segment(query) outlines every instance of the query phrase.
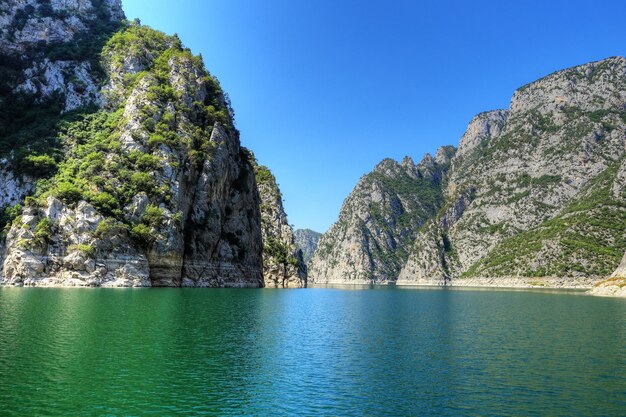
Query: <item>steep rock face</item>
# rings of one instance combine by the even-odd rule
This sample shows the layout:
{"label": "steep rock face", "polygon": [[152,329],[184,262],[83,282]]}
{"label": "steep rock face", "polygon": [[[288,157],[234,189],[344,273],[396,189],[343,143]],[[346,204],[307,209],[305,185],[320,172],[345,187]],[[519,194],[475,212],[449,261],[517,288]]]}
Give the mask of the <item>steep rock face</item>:
{"label": "steep rock face", "polygon": [[274,176],[267,167],[258,165],[252,157],[255,176],[260,196],[261,220],[261,226],[263,242],[263,275],[265,286],[270,287],[290,287],[301,288],[307,286],[307,271],[303,258],[302,251],[296,246],[294,232],[288,221],[282,202],[282,195],[279,189]]}
{"label": "steep rock face", "polygon": [[302,251],[305,264],[307,264],[311,258],[317,247],[321,235],[322,234],[309,229],[298,229],[294,231],[296,246]]}
{"label": "steep rock face", "polygon": [[[450,263],[451,247],[447,231],[451,226],[459,220],[474,197],[475,190],[472,186],[461,189],[451,180],[444,190],[446,200],[444,212],[435,218],[430,219],[424,227],[420,229],[410,250],[410,255],[401,270],[396,281],[397,285],[446,285],[450,280],[452,272]],[[463,174],[469,170],[481,154],[480,149],[501,133],[507,119],[509,112],[504,110],[496,110],[480,113],[472,119],[461,139],[456,153],[450,162],[452,166],[449,173],[460,182],[463,178]]]}
{"label": "steep rock face", "polygon": [[507,110],[495,110],[478,114],[471,120],[465,132],[460,141],[456,155],[458,163],[467,155],[472,153],[476,148],[491,138],[499,136],[503,128],[509,113]]}
{"label": "steep rock face", "polygon": [[[622,191],[624,182],[621,165],[626,151],[626,59],[617,57],[557,72],[518,90],[513,97],[509,112],[499,111],[479,115],[469,125],[450,170],[443,213],[432,220],[432,226],[419,235],[398,282],[417,283],[428,277],[436,284],[452,278],[525,276],[532,277],[594,277],[610,273],[624,249],[625,201]],[[447,250],[442,250],[442,236],[448,241]]]}
{"label": "steep rock face", "polygon": [[2,188],[0,191],[0,207],[12,206],[20,203],[28,195],[33,191],[34,185],[34,181],[29,176],[16,173],[9,165],[6,159],[0,162],[0,184],[2,184]]}
{"label": "steep rock face", "polygon": [[[238,133],[233,127],[231,108],[217,81],[206,72],[201,59],[184,48],[177,37],[170,37],[144,26],[117,22],[123,15],[118,1],[49,1],[32,2],[9,1],[12,11],[35,4],[44,8],[24,17],[16,11],[19,27],[4,13],[2,34],[13,42],[4,46],[19,63],[3,93],[3,104],[12,100],[45,113],[48,125],[36,120],[37,136],[13,127],[5,119],[1,126],[9,132],[2,143],[7,175],[16,184],[3,199],[2,217],[6,240],[1,252],[3,283],[14,285],[128,286],[263,286],[261,223],[259,199],[249,152],[240,146]],[[84,42],[79,61],[55,60],[55,53]],[[35,66],[43,71],[34,82],[31,72]],[[81,100],[70,98],[79,84]],[[27,196],[21,215],[17,202]]]}
{"label": "steep rock face", "polygon": [[99,85],[103,78],[97,67],[96,50],[102,46],[104,39],[116,29],[124,17],[120,0],[7,0],[0,3],[0,183],[3,187],[0,197],[0,226],[4,228],[6,208],[17,204],[34,191],[35,179],[33,174],[38,174],[38,167],[26,159],[29,154],[34,154],[54,146],[49,137],[55,125],[59,120],[59,113],[102,102]]}
{"label": "steep rock face", "polygon": [[445,147],[438,151],[435,158],[427,154],[417,166],[408,156],[401,163],[387,159],[378,164],[373,171],[362,178],[342,206],[338,220],[320,239],[318,247],[309,264],[309,276],[311,281],[318,284],[364,284],[393,282],[405,261],[408,247],[415,238],[417,231],[439,208],[443,200],[441,185],[451,157],[456,150],[452,147]]}

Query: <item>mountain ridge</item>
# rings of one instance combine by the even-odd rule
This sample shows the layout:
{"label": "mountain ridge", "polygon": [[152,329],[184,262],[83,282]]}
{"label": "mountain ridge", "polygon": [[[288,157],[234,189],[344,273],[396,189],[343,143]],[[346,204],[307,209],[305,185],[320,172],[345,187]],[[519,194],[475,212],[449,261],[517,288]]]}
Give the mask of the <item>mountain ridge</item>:
{"label": "mountain ridge", "polygon": [[[417,229],[412,243],[397,250],[409,253],[399,273],[394,278],[385,277],[384,282],[406,285],[457,285],[479,279],[492,282],[500,277],[503,284],[509,278],[524,282],[557,281],[563,277],[561,285],[585,285],[611,273],[626,249],[622,235],[625,228],[622,162],[625,151],[626,60],[619,56],[558,71],[515,90],[509,109],[481,112],[471,120],[441,182],[440,192],[444,197],[436,212],[428,216]],[[311,282],[327,283],[325,276],[317,272],[334,266],[335,258],[324,260],[333,251],[328,248],[315,267],[311,269]],[[321,246],[333,238],[339,242],[352,239],[354,230],[344,230],[339,235],[333,227],[320,239]],[[580,212],[579,219],[590,218],[594,221],[576,223],[580,230],[570,227],[567,220],[558,220],[561,212],[567,217]],[[588,189],[594,180],[603,187],[604,204],[590,205],[603,200]],[[351,283],[354,273],[347,269],[337,272],[337,283]],[[520,241],[532,242],[526,258],[514,252]],[[353,204],[362,206],[364,219],[369,212],[367,199]],[[353,201],[359,192],[358,184],[346,201]],[[353,240],[352,250],[359,251],[365,246]],[[545,238],[545,230],[552,230],[553,238]],[[361,283],[378,283],[377,277],[372,278]],[[343,206],[339,222],[348,214]],[[505,247],[510,247],[510,255],[502,255]],[[428,165],[431,157],[427,154],[423,162]],[[595,237],[580,237],[593,232]],[[604,183],[599,179],[606,171]],[[518,241],[508,241],[519,235]],[[374,271],[368,265],[363,270]],[[478,266],[492,265],[486,269]]]}

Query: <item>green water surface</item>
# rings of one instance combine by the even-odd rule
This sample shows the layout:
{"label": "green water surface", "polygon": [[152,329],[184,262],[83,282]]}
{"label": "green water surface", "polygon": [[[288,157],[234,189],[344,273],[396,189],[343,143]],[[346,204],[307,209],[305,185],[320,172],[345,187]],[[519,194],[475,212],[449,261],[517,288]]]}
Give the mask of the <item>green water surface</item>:
{"label": "green water surface", "polygon": [[30,416],[155,415],[301,415],[588,416],[626,416],[626,299],[595,298],[575,293],[504,291],[397,289],[354,290],[336,289],[279,290],[193,289],[74,289],[0,288],[0,415]]}

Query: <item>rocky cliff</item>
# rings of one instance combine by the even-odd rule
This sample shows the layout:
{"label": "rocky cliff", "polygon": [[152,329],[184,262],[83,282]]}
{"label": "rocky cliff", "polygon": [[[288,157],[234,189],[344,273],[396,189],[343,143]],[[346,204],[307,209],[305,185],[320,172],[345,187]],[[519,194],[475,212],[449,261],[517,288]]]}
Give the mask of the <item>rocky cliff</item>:
{"label": "rocky cliff", "polygon": [[317,247],[321,234],[310,229],[298,229],[294,231],[296,246],[302,251],[305,264],[307,264],[311,258]]}
{"label": "rocky cliff", "polygon": [[320,238],[317,249],[309,262],[309,274],[317,284],[340,283],[387,283],[394,282],[408,255],[408,249],[413,241],[419,228],[438,211],[443,201],[442,187],[455,147],[444,147],[439,150],[434,158],[429,154],[417,165],[408,156],[401,163],[387,159],[378,164],[372,172],[362,177],[355,188],[342,205],[338,221]]}
{"label": "rocky cliff", "polygon": [[266,287],[290,287],[301,288],[307,286],[307,271],[303,258],[302,251],[296,246],[294,232],[287,219],[282,200],[282,195],[274,176],[266,166],[260,166],[253,157],[253,166],[260,197],[261,225],[263,244],[263,276]]}
{"label": "rocky cliff", "polygon": [[[375,282],[379,280],[401,284],[430,284],[445,285],[450,283],[523,281],[527,283],[560,282],[564,285],[583,283],[608,275],[614,270],[626,248],[625,154],[626,150],[626,60],[619,56],[557,72],[519,89],[514,93],[509,109],[481,113],[471,121],[441,182],[442,200],[437,209],[422,217],[405,233],[412,236],[412,242],[392,250],[405,261],[397,275],[377,272],[364,281]],[[367,246],[355,240],[352,233],[337,232],[346,219],[341,214],[338,222],[320,242],[319,254],[340,250],[344,255],[354,248],[358,251]],[[369,209],[368,197],[364,194],[350,205],[363,208],[357,218],[368,219],[379,211]],[[354,269],[349,263],[340,264],[334,274],[339,282],[350,282]],[[328,277],[318,268],[311,268],[311,280],[326,282]],[[365,250],[362,259],[369,259],[374,250]],[[378,231],[383,234],[393,231],[392,225]],[[347,201],[359,194],[361,182]]]}
{"label": "rocky cliff", "polygon": [[191,54],[176,36],[169,36],[145,26],[124,21],[120,0],[9,0],[0,5],[2,87],[0,91],[0,178],[4,185],[0,198],[0,222],[4,231],[0,248],[3,284],[15,285],[138,286],[263,286],[261,211],[251,154],[241,146],[228,99],[216,79],[207,72],[201,58]]}

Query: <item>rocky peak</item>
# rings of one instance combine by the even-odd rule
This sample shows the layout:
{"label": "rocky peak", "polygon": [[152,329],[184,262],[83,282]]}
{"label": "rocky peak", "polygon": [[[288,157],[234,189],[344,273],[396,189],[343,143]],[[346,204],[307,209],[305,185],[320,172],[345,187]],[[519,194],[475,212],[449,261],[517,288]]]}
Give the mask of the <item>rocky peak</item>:
{"label": "rocky peak", "polygon": [[379,163],[374,167],[373,171],[387,176],[392,176],[396,174],[401,171],[403,166],[396,161],[390,158],[385,158]]}
{"label": "rocky peak", "polygon": [[409,172],[415,169],[415,164],[413,159],[410,156],[406,156],[402,159],[401,164],[402,168]]}
{"label": "rocky peak", "polygon": [[[445,285],[468,277],[484,279],[490,282],[512,276],[534,279],[543,277],[573,282],[611,275],[626,249],[624,238],[626,143],[626,59],[617,57],[556,72],[515,91],[509,109],[480,113],[471,120],[455,152],[453,146],[439,149],[434,158],[427,154],[417,166],[420,175],[416,178],[394,169],[393,162],[387,160],[360,181],[342,207],[339,219],[322,238],[311,262],[311,278],[316,282],[389,282]],[[436,196],[430,210],[418,210],[429,196]],[[409,168],[412,161],[404,159],[401,168]],[[409,213],[413,223],[407,223],[403,213]],[[404,262],[400,274],[397,269],[398,262]],[[405,237],[413,237],[408,245]]]}
{"label": "rocky peak", "polygon": [[435,164],[435,159],[427,152],[422,159],[417,165],[417,169],[421,176],[424,177],[433,178],[435,174],[436,165]]}
{"label": "rocky peak", "polygon": [[402,249],[412,242],[419,227],[424,223],[425,219],[438,209],[442,198],[440,186],[435,179],[438,171],[433,156],[427,155],[421,165],[416,166],[411,158],[407,157],[399,163],[391,159],[382,160],[372,171],[361,178],[342,206],[338,220],[319,240],[318,248],[309,262],[309,280],[315,283],[380,283],[393,282],[405,259],[406,252]]}
{"label": "rocky peak", "polygon": [[[176,286],[263,286],[261,213],[257,187],[248,151],[240,146],[239,133],[234,127],[231,110],[218,81],[207,72],[201,59],[183,46],[179,39],[135,23],[114,21],[122,16],[118,1],[9,1],[20,8],[43,5],[22,22],[23,13],[14,12],[20,27],[8,29],[23,54],[11,60],[9,88],[3,88],[1,122],[10,134],[0,139],[4,167],[0,175],[15,185],[1,201],[10,204],[26,199],[24,213],[19,216],[19,206],[0,208],[7,238],[2,242],[3,282],[11,285]],[[37,32],[28,38],[20,28],[35,24],[48,25],[52,18],[67,43],[56,43],[54,35],[44,35],[52,41],[45,49],[37,41]],[[23,112],[35,110],[46,117],[42,120],[31,117],[34,126],[15,123],[6,116],[13,109],[5,103],[24,103]],[[32,183],[25,182],[28,163],[34,165]],[[107,107],[99,86],[107,85]],[[30,132],[35,130],[42,135],[25,136],[20,129]],[[74,110],[70,115],[58,114]]]}
{"label": "rocky peak", "polygon": [[480,144],[485,140],[498,136],[502,130],[509,114],[509,110],[494,110],[492,111],[484,112],[474,116],[470,122],[463,136],[461,137],[456,155],[461,156],[469,154]]}
{"label": "rocky peak", "polygon": [[417,165],[415,163],[413,159],[409,156],[405,156],[401,162],[401,166],[404,171],[412,178],[416,179],[420,177],[421,175]]}
{"label": "rocky peak", "polygon": [[[509,111],[495,111],[479,114],[470,123],[452,163],[446,195],[445,208],[417,240],[402,275],[403,280],[429,276],[456,278],[466,276],[491,277],[517,273],[526,276],[596,276],[609,273],[617,262],[614,252],[623,253],[623,245],[614,220],[623,212],[624,196],[619,185],[626,147],[626,120],[625,107],[626,75],[624,58],[611,58],[556,72],[519,89],[514,94]],[[594,236],[593,245],[582,246],[577,243],[590,241],[588,236]],[[615,246],[612,254],[602,248]]]}
{"label": "rocky peak", "polygon": [[455,155],[457,150],[455,146],[449,145],[440,147],[437,151],[434,160],[437,165],[441,167],[449,165],[452,159]]}

